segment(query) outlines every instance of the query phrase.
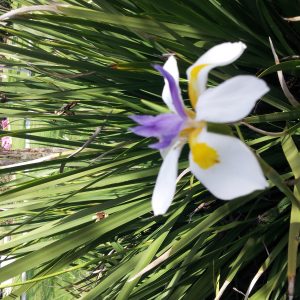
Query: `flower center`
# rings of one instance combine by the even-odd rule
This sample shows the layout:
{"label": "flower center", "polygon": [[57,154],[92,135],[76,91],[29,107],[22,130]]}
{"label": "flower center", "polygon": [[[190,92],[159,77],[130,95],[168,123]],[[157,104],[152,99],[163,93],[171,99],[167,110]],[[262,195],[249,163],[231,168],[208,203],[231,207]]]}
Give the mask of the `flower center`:
{"label": "flower center", "polygon": [[207,169],[211,167],[220,162],[219,155],[216,150],[207,144],[202,142],[199,143],[197,140],[198,135],[201,134],[202,129],[206,126],[206,121],[197,121],[193,118],[188,118],[185,123],[185,126],[183,130],[181,130],[179,135],[182,139],[183,144],[188,140],[192,156],[194,161],[199,167],[203,169]]}
{"label": "flower center", "polygon": [[196,129],[198,133],[200,133],[202,129],[206,126],[206,122],[204,121],[197,121],[192,118],[190,118],[186,120],[185,124],[184,129],[182,129],[179,135],[181,137],[189,139],[191,134],[193,134],[193,133]]}

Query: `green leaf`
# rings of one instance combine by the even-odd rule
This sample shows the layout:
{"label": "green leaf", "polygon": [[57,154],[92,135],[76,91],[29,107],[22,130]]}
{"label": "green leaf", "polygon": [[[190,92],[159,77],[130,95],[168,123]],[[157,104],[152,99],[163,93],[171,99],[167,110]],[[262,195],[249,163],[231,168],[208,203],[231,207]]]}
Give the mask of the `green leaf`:
{"label": "green leaf", "polygon": [[260,77],[260,78],[272,73],[279,71],[296,71],[300,70],[300,60],[291,60],[289,61],[285,61],[281,63],[277,64],[274,65],[269,67],[260,73],[258,77]]}

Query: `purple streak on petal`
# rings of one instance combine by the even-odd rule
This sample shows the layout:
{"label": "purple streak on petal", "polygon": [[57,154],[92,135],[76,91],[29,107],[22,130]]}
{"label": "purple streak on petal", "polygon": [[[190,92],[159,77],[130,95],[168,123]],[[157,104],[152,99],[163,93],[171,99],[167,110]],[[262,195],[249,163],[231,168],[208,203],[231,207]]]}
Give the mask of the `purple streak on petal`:
{"label": "purple streak on petal", "polygon": [[184,123],[184,121],[179,115],[175,114],[163,114],[155,116],[146,116],[148,115],[140,116],[131,116],[131,119],[135,120],[140,125],[129,129],[134,133],[141,136],[146,137],[154,137],[159,139],[158,143],[151,145],[151,148],[160,149],[167,147],[171,144],[172,140],[177,137]]}
{"label": "purple streak on petal", "polygon": [[186,118],[187,117],[182,101],[179,88],[178,87],[172,75],[163,68],[162,66],[158,65],[156,65],[152,66],[164,76],[164,77],[168,82],[172,99],[173,100],[173,104],[177,112],[182,118]]}

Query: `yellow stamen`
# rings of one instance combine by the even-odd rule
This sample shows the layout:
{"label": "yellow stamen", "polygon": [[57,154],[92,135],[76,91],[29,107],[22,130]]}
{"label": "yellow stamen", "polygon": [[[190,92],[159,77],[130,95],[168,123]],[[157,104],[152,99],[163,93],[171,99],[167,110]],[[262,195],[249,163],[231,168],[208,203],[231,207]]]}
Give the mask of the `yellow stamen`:
{"label": "yellow stamen", "polygon": [[192,133],[190,133],[189,139],[189,143],[193,159],[198,165],[199,167],[203,169],[207,169],[215,165],[215,164],[220,162],[219,160],[219,156],[216,150],[205,143],[198,143],[197,141],[197,137],[201,131],[200,127],[199,129],[195,129]]}
{"label": "yellow stamen", "polygon": [[200,93],[197,88],[197,82],[198,76],[200,72],[203,68],[207,66],[207,64],[200,64],[202,65],[197,65],[191,69],[189,81],[188,90],[190,100],[193,107],[194,108],[196,107],[197,101]]}

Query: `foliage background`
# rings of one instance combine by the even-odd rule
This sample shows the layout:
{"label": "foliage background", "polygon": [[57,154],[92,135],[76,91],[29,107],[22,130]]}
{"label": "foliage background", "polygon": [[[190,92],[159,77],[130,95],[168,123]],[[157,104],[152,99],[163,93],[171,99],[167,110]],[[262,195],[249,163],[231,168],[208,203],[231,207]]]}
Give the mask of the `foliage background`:
{"label": "foliage background", "polygon": [[[299,47],[300,24],[282,19],[300,14],[298,0],[290,0],[288,6],[284,0],[187,1],[173,0],[163,1],[129,0],[103,1],[63,0],[56,8],[60,13],[36,12],[15,16],[1,23],[2,38],[0,63],[9,80],[1,82],[1,101],[0,116],[29,121],[39,125],[24,129],[15,129],[0,134],[29,140],[41,146],[64,148],[63,152],[51,155],[51,159],[1,167],[0,174],[16,175],[16,179],[5,184],[8,189],[1,194],[1,237],[12,236],[12,240],[0,246],[1,257],[14,257],[15,261],[0,270],[0,282],[26,271],[31,281],[15,286],[12,295],[3,299],[12,299],[37,287],[43,279],[51,278],[66,291],[66,298],[97,299],[211,299],[244,299],[248,290],[251,299],[284,299],[288,289],[287,272],[289,276],[289,294],[293,294],[292,284],[299,261],[297,252],[299,229],[299,181],[300,165],[297,145],[299,141],[299,108],[292,106],[285,97],[278,82],[276,70],[284,70],[288,87],[299,100]],[[160,97],[163,82],[160,75],[151,67],[152,63],[163,64],[167,53],[176,53],[181,71],[181,84],[186,92],[185,69],[211,46],[224,41],[243,41],[247,46],[247,52],[233,65],[214,70],[208,80],[211,86],[238,74],[263,74],[271,89],[245,121],[265,131],[280,132],[285,131],[283,135],[262,135],[241,124],[234,126],[235,133],[242,139],[261,157],[266,175],[270,181],[270,189],[229,202],[216,201],[190,173],[183,177],[178,184],[176,198],[169,212],[164,217],[153,217],[150,205],[151,192],[161,163],[160,154],[146,147],[152,141],[135,136],[127,130],[134,124],[127,116],[140,113],[156,114],[165,110]],[[142,276],[130,282],[127,280],[170,249],[169,257]],[[11,1],[11,7],[49,4],[48,1]],[[279,66],[274,66],[274,60],[268,39],[269,35],[282,62]],[[59,110],[65,105],[74,101],[78,104],[70,112]],[[180,164],[180,172],[187,167],[187,156],[184,152]],[[295,280],[295,294],[299,295],[300,285]],[[71,155],[88,141],[82,152]],[[100,219],[97,223],[93,218],[97,212]],[[55,300],[56,294],[44,296]]]}

